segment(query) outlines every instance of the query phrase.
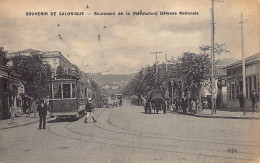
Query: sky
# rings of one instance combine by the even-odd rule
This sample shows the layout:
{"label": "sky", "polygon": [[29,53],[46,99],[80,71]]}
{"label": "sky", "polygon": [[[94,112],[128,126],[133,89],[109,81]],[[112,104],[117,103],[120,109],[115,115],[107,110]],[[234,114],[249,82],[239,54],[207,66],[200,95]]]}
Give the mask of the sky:
{"label": "sky", "polygon": [[[155,61],[155,55],[150,53],[157,51],[162,53],[158,54],[158,60],[164,63],[166,54],[168,59],[172,57],[176,58],[186,52],[192,52],[199,53],[199,45],[211,45],[211,0],[129,0],[46,0],[42,1],[32,0],[0,0],[1,5],[0,16],[0,44],[7,52],[14,52],[27,49],[33,49],[43,51],[60,51],[71,63],[75,64],[85,72],[101,72],[104,74],[129,74],[137,72],[144,66],[153,64]],[[243,13],[244,52],[246,57],[254,54],[260,52],[260,0],[215,0],[214,4],[215,22],[215,42],[221,44],[225,43],[225,48],[231,51],[217,58],[230,58],[241,59],[241,23],[241,13]],[[177,12],[177,15],[160,15],[156,16],[152,15],[141,15],[133,16],[132,12],[137,12],[141,10],[144,12],[159,12],[163,11],[172,12]],[[84,12],[84,16],[59,16],[59,12]],[[48,16],[26,16],[26,12],[48,12]],[[115,12],[116,16],[102,15],[94,15],[94,12]],[[198,15],[179,15],[179,11],[198,12]],[[57,16],[51,16],[49,12],[56,12]],[[124,15],[116,15],[121,11]],[[125,12],[130,12],[130,15],[126,15]]]}

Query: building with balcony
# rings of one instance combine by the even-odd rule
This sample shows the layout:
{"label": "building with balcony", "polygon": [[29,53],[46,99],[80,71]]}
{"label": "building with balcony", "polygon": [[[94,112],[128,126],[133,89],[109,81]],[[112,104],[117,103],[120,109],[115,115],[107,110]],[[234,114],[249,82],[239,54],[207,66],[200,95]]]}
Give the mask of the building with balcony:
{"label": "building with balcony", "polygon": [[31,56],[34,54],[38,54],[42,55],[43,61],[43,63],[48,64],[50,65],[53,73],[53,77],[57,75],[58,73],[62,74],[63,73],[69,74],[70,73],[77,73],[79,74],[81,72],[79,68],[75,65],[71,63],[68,59],[65,58],[61,52],[57,51],[47,51],[45,52],[37,50],[31,49],[27,49],[21,51],[10,53],[9,53],[5,56],[10,59],[11,58],[17,56],[21,56],[26,57]]}

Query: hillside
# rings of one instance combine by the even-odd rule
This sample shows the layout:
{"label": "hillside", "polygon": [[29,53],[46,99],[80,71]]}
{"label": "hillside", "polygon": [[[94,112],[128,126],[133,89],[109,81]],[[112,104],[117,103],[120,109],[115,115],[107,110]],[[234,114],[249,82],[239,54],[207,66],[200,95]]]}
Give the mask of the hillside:
{"label": "hillside", "polygon": [[93,76],[96,81],[97,82],[101,85],[105,85],[108,84],[108,85],[115,84],[120,85],[128,82],[133,78],[135,74],[124,75],[114,74],[108,74],[104,75],[100,74],[97,74]]}

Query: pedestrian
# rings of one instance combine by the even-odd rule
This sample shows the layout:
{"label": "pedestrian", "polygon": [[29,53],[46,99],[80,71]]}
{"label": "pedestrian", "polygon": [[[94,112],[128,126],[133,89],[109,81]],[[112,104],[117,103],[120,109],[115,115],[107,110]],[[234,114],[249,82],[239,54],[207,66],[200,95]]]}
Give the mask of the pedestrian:
{"label": "pedestrian", "polygon": [[94,115],[92,111],[93,111],[92,101],[91,98],[88,98],[88,101],[85,108],[86,112],[86,117],[84,123],[87,123],[87,119],[90,115],[92,118],[94,123],[97,122],[94,118]]}
{"label": "pedestrian", "polygon": [[187,97],[184,97],[183,99],[182,97],[181,104],[183,110],[183,114],[186,114],[188,105],[188,101]]}
{"label": "pedestrian", "polygon": [[256,110],[258,113],[257,104],[257,97],[256,90],[253,90],[252,93],[251,97],[252,103],[252,108],[253,114]]}
{"label": "pedestrian", "polygon": [[200,99],[197,99],[196,104],[196,113],[202,112],[201,111],[201,107],[202,109],[200,101],[198,100]]}
{"label": "pedestrian", "polygon": [[23,107],[23,113],[26,114],[27,113],[27,109],[28,105],[26,104],[28,104],[26,100],[25,99],[22,107]]}
{"label": "pedestrian", "polygon": [[34,99],[32,102],[31,109],[34,115],[34,119],[36,116],[37,108],[36,101]]}
{"label": "pedestrian", "polygon": [[29,117],[31,112],[30,108],[31,110],[31,105],[29,101],[26,101],[26,113],[27,115],[25,116]]}
{"label": "pedestrian", "polygon": [[10,107],[11,119],[15,119],[15,109],[13,103]]}
{"label": "pedestrian", "polygon": [[122,107],[122,102],[123,104],[122,98],[122,96],[119,100],[119,106]]}
{"label": "pedestrian", "polygon": [[38,105],[37,110],[39,113],[39,119],[40,117],[39,126],[39,130],[41,130],[43,126],[43,129],[47,129],[45,128],[46,122],[47,109],[47,105],[45,104],[43,98],[41,101],[40,99],[40,104]]}
{"label": "pedestrian", "polygon": [[197,100],[193,99],[191,101],[191,113],[194,114],[196,113],[196,101]]}
{"label": "pedestrian", "polygon": [[180,109],[180,105],[181,103],[180,99],[177,98],[175,102],[176,108],[176,110],[179,110]]}

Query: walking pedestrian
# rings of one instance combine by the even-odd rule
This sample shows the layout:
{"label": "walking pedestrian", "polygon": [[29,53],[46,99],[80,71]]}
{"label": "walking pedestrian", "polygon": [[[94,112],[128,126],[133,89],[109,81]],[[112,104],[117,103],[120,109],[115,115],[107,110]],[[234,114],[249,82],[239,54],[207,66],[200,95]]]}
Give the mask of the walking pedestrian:
{"label": "walking pedestrian", "polygon": [[253,114],[256,110],[258,113],[257,104],[257,97],[256,90],[253,90],[252,93],[251,99],[252,97],[251,101],[252,99],[252,108]]}
{"label": "walking pedestrian", "polygon": [[39,119],[40,117],[39,126],[39,130],[43,129],[41,128],[46,129],[45,127],[46,123],[47,108],[47,106],[44,102],[44,100],[41,100],[39,106],[38,104],[37,110],[39,113]]}
{"label": "walking pedestrian", "polygon": [[86,112],[86,117],[84,123],[87,123],[87,119],[90,115],[92,118],[94,123],[97,122],[94,118],[94,116],[93,112],[92,112],[94,108],[93,109],[92,102],[91,98],[89,98],[87,103],[85,109],[87,113]]}

